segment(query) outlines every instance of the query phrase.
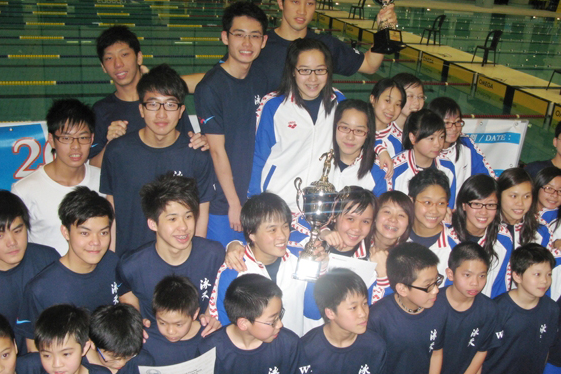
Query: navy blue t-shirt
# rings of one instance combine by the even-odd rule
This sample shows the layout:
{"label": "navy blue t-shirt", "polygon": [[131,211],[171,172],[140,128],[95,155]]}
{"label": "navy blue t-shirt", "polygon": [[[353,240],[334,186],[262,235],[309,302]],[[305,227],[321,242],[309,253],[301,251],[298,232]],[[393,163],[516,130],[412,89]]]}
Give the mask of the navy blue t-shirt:
{"label": "navy blue t-shirt", "polygon": [[[287,54],[287,51],[291,41],[283,39],[276,33],[274,29],[267,31],[268,39],[265,48],[262,49],[258,58],[254,61],[254,65],[260,66],[266,69],[268,79],[271,86],[271,91],[279,89]],[[331,53],[334,67],[334,73],[349,76],[357,73],[364,60],[364,54],[352,48],[348,45],[336,38],[327,34],[317,34],[309,28],[305,38],[316,39],[321,41],[327,46]]]}
{"label": "navy blue t-shirt", "polygon": [[118,304],[116,273],[118,258],[113,252],[108,250],[96,267],[92,272],[84,274],[75,273],[63,265],[60,261],[56,261],[47,267],[27,283],[24,292],[24,297],[18,313],[18,323],[16,330],[27,339],[33,339],[35,322],[43,310],[57,304],[72,304],[78,307],[84,307],[92,312],[99,306]]}
{"label": "navy blue t-shirt", "polygon": [[[561,367],[561,312],[560,315],[558,329],[559,329],[556,340],[554,345],[550,350],[548,361],[548,363],[558,367]],[[557,305],[559,306],[561,311],[561,296],[557,301]]]}
{"label": "navy blue t-shirt", "polygon": [[167,263],[158,255],[155,246],[155,242],[149,243],[134,251],[128,253],[122,257],[117,268],[117,277],[119,284],[119,296],[123,295],[130,291],[139,299],[140,309],[143,318],[148,318],[155,324],[155,320],[152,310],[152,299],[155,287],[165,276],[172,275],[187,276],[199,291],[200,314],[206,311],[218,270],[224,261],[225,254],[224,249],[220,243],[195,236],[192,240],[192,248],[189,257],[183,264],[175,266]]}
{"label": "navy blue t-shirt", "polygon": [[117,228],[116,243],[116,253],[120,256],[127,251],[133,250],[150,241],[155,240],[155,233],[148,228],[146,218],[143,213],[139,193],[143,185],[153,181],[159,176],[171,171],[178,175],[196,179],[201,204],[210,201],[214,195],[212,163],[209,153],[189,148],[189,138],[180,136],[171,146],[163,148],[152,148],[141,141],[138,131],[125,135],[109,143],[105,152],[101,171],[100,192],[114,197],[115,215]]}
{"label": "navy blue t-shirt", "polygon": [[[139,107],[140,101],[134,101],[130,102],[121,100],[113,93],[93,104],[93,110],[95,114],[95,120],[94,141],[89,154],[89,159],[100,153],[107,143],[107,136],[108,128],[113,121],[128,121],[126,133],[133,132],[139,130],[145,126],[145,122],[140,113]],[[179,121],[176,129],[186,136],[189,131],[194,131],[190,122],[188,113],[185,111]]]}
{"label": "navy blue t-shirt", "polygon": [[430,360],[433,351],[443,348],[444,340],[444,332],[446,321],[446,309],[434,306],[415,315],[406,313],[397,303],[393,294],[373,304],[370,308],[368,327],[383,337],[387,344],[386,371],[393,374],[410,374],[413,367],[416,373],[428,373],[430,366]]}
{"label": "navy blue t-shirt", "polygon": [[[151,354],[147,350],[143,348],[138,355],[129,360],[122,368],[117,371],[117,374],[138,374],[139,372],[138,366],[155,366],[155,361]],[[112,374],[111,370],[103,366],[89,363],[89,361],[85,355],[82,359],[82,365],[88,369],[91,374],[92,371],[101,373],[106,374]]]}
{"label": "navy blue t-shirt", "polygon": [[319,326],[311,330],[302,337],[302,344],[307,360],[311,366],[310,373],[334,374],[349,373],[349,374],[364,373],[377,374],[386,372],[384,367],[386,358],[386,344],[382,338],[375,332],[368,330],[363,334],[358,335],[354,343],[348,347],[344,348],[339,348],[332,345],[327,339],[323,330],[323,326]]}
{"label": "navy blue t-shirt", "polygon": [[551,160],[545,160],[543,161],[535,161],[528,164],[524,167],[524,170],[528,172],[528,173],[534,180],[536,176],[539,171],[547,167],[550,167],[555,166],[552,162]]}
{"label": "navy blue t-shirt", "polygon": [[548,297],[541,297],[536,307],[529,310],[522,308],[516,304],[507,292],[494,299],[498,309],[498,322],[495,334],[482,369],[482,373],[497,374],[541,374],[544,370],[549,350],[554,344],[558,328],[559,308],[557,304]]}
{"label": "navy blue t-shirt", "polygon": [[[47,374],[43,367],[41,361],[39,352],[33,352],[17,358],[16,367],[16,372],[22,374]],[[96,365],[92,365],[96,367],[88,368],[89,374],[106,374],[107,372],[105,368],[102,368]],[[137,372],[134,374],[138,374],[138,370]],[[83,363],[81,364],[86,367]]]}
{"label": "navy blue t-shirt", "polygon": [[151,354],[155,361],[154,366],[164,366],[178,364],[195,358],[198,345],[202,341],[201,332],[205,329],[202,325],[195,336],[188,340],[174,342],[170,342],[161,334],[156,326],[152,326],[147,331],[149,337],[142,347]]}
{"label": "navy blue t-shirt", "polygon": [[443,234],[439,233],[433,236],[427,237],[422,237],[418,235],[417,235],[412,229],[410,233],[410,238],[412,242],[423,245],[424,246],[428,248],[429,248],[434,244],[436,243],[439,238],[439,237]]}
{"label": "navy blue t-shirt", "polygon": [[[243,79],[234,78],[223,69],[222,65],[218,64],[208,71],[197,86],[194,97],[196,110],[202,133],[224,135],[225,139],[224,146],[229,159],[237,195],[242,205],[246,202],[252,167],[255,142],[256,124],[256,111],[262,98],[269,92],[268,73],[261,68],[252,66],[247,76]],[[228,204],[221,186],[216,182],[217,197],[211,202],[210,213],[214,215],[228,215]]]}
{"label": "navy blue t-shirt", "polygon": [[197,357],[216,347],[216,351],[215,374],[248,373],[262,373],[291,374],[305,372],[300,369],[306,370],[309,365],[305,360],[305,356],[303,350],[300,340],[296,334],[289,330],[283,327],[279,332],[278,336],[270,343],[263,342],[258,348],[251,350],[243,350],[235,346],[228,336],[226,331],[227,327],[224,327],[203,339],[198,348],[198,352]]}
{"label": "navy blue t-shirt", "polygon": [[440,292],[434,307],[437,308],[442,308],[447,310],[447,320],[445,330],[445,334],[443,355],[443,363],[441,374],[449,374],[464,373],[471,363],[474,357],[477,352],[484,352],[488,350],[496,330],[498,312],[495,302],[486,296],[480,293],[475,297],[471,307],[465,311],[461,312],[456,311],[450,304],[447,298],[446,293],[447,288],[443,288]]}
{"label": "navy blue t-shirt", "polygon": [[[27,283],[31,279],[47,266],[60,258],[59,253],[54,249],[50,247],[32,243],[28,243],[25,254],[21,262],[15,267],[6,271],[0,271],[0,313],[6,317],[11,325],[12,329],[16,329],[17,314],[24,296],[24,288]],[[25,341],[21,336],[16,336],[16,340],[21,354]]]}

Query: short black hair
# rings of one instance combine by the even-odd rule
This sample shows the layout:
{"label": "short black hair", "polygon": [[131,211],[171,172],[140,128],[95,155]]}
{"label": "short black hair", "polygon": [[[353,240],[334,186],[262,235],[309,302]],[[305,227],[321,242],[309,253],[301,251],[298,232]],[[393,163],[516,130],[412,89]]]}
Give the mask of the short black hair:
{"label": "short black hair", "polygon": [[334,268],[318,279],[314,288],[314,299],[322,317],[326,323],[330,322],[325,313],[326,307],[336,313],[337,308],[348,296],[355,295],[363,296],[368,299],[368,290],[362,278],[352,271],[344,268]]}
{"label": "short black hair", "polygon": [[397,245],[389,254],[386,262],[387,274],[391,289],[396,292],[396,285],[400,283],[406,286],[410,286],[418,278],[418,273],[424,269],[438,265],[439,261],[438,257],[428,248],[420,244],[412,242],[408,242]]}
{"label": "short black hair", "polygon": [[528,268],[535,264],[548,263],[551,267],[551,269],[555,268],[556,262],[555,258],[549,250],[539,244],[533,243],[529,243],[519,247],[513,251],[510,260],[512,272],[522,276]]}
{"label": "short black hair", "polygon": [[64,343],[67,338],[73,337],[80,346],[84,348],[89,339],[89,314],[86,309],[67,304],[60,304],[49,307],[42,312],[35,323],[34,343],[39,351],[47,349],[55,345],[60,345]]}
{"label": "short black hair", "polygon": [[410,87],[415,87],[420,86],[424,93],[424,90],[423,84],[422,82],[419,78],[412,74],[408,73],[399,73],[392,77],[393,80],[402,86],[405,90]]}
{"label": "short black hair", "polygon": [[10,229],[11,225],[18,217],[21,218],[25,225],[27,230],[30,230],[29,212],[25,204],[21,199],[21,198],[7,190],[0,190],[0,233]]}
{"label": "short black hair", "polygon": [[234,18],[239,17],[245,16],[253,19],[259,22],[262,27],[262,32],[264,36],[267,31],[268,21],[267,17],[263,10],[259,6],[252,2],[248,1],[238,1],[233,3],[224,10],[222,18],[222,23],[223,31],[229,32],[232,26]]}
{"label": "short black hair", "polygon": [[406,104],[407,96],[404,87],[399,83],[395,80],[391,78],[383,78],[377,82],[373,87],[371,92],[371,96],[377,101],[383,93],[383,92],[389,88],[395,88],[399,91],[402,98],[401,101],[401,110]]}
{"label": "short black hair", "polygon": [[117,25],[107,29],[102,32],[96,40],[96,49],[99,60],[103,63],[103,58],[105,51],[105,49],[113,45],[113,44],[121,42],[126,44],[133,49],[137,56],[140,51],[140,45],[139,41],[137,37],[127,26],[121,25]]}
{"label": "short black hair", "polygon": [[409,115],[405,123],[402,136],[403,150],[413,149],[413,144],[410,139],[409,134],[413,134],[415,137],[417,142],[432,135],[437,132],[445,132],[445,125],[443,119],[429,109],[422,109]]}
{"label": "short black hair", "polygon": [[152,182],[145,184],[140,191],[141,203],[142,209],[146,218],[158,222],[159,217],[169,203],[176,202],[191,210],[196,218],[199,216],[199,202],[197,184],[195,179],[175,175],[172,171],[160,176]]}
{"label": "short black hair", "polygon": [[152,302],[152,309],[155,316],[159,312],[178,312],[189,316],[193,318],[199,308],[198,295],[198,291],[191,281],[187,277],[176,275],[170,275],[163,278],[155,287]]}
{"label": "short black hair", "polygon": [[76,127],[86,126],[91,133],[94,133],[95,121],[95,115],[90,106],[76,99],[61,99],[53,102],[47,113],[46,119],[48,132],[54,135],[56,131],[61,130],[59,131],[69,130]]}
{"label": "short black hair", "polygon": [[142,318],[140,312],[131,305],[123,303],[113,305],[106,305],[96,308],[91,317],[89,337],[97,348],[110,352],[116,357],[121,358],[129,358],[138,354],[142,348],[143,340],[143,327]]}
{"label": "short black hair", "polygon": [[559,121],[555,128],[555,138],[558,138],[561,133],[561,121]]}
{"label": "short black hair", "polygon": [[448,178],[444,172],[440,170],[432,168],[429,168],[422,170],[414,176],[413,176],[409,182],[409,196],[414,199],[427,188],[431,186],[436,185],[442,187],[446,194],[447,200],[449,200],[451,196],[450,183]]}
{"label": "short black hair", "polygon": [[[536,174],[534,178],[533,199],[536,203],[539,203],[538,196],[541,189],[555,178],[557,177],[561,177],[561,169],[554,166],[550,166],[542,169]],[[554,222],[552,222],[554,232],[558,228],[561,222],[561,209],[558,209],[557,216]]]}
{"label": "short black hair", "polygon": [[334,93],[333,86],[333,60],[330,49],[320,40],[311,38],[300,38],[291,42],[288,48],[281,81],[277,92],[278,96],[285,95],[285,101],[289,100],[293,100],[298,107],[305,108],[304,100],[301,96],[298,87],[295,75],[299,57],[301,53],[309,51],[316,50],[323,54],[327,71],[326,82],[318,97],[320,97],[326,114],[330,114],[337,102],[333,98]]}
{"label": "short black hair", "polygon": [[94,191],[85,186],[79,186],[65,196],[59,206],[58,214],[62,224],[69,230],[72,225],[79,226],[91,218],[96,217],[107,217],[111,226],[114,219],[114,213],[113,208],[109,201]]}
{"label": "short black hair", "polygon": [[5,316],[1,314],[0,315],[0,338],[7,338],[12,341],[15,340],[15,335],[13,330],[9,322]]}
{"label": "short black hair", "polygon": [[143,74],[137,85],[137,92],[139,96],[139,99],[142,103],[147,92],[156,92],[162,95],[175,97],[180,105],[184,105],[184,101],[189,91],[185,82],[176,71],[166,64],[162,64],[153,68],[147,73]]}
{"label": "short black hair", "polygon": [[290,226],[292,219],[292,215],[290,209],[286,203],[282,198],[275,194],[267,192],[264,192],[258,195],[254,195],[245,202],[242,208],[240,218],[243,231],[246,242],[251,245],[253,244],[250,238],[250,235],[256,233],[260,225],[263,223],[277,218],[286,221]]}
{"label": "short black hair", "polygon": [[478,244],[473,242],[465,241],[455,246],[452,250],[449,257],[448,262],[448,266],[454,273],[458,267],[461,266],[464,261],[477,260],[482,261],[486,266],[488,270],[490,266],[491,259],[488,253]]}
{"label": "short black hair", "polygon": [[[396,244],[400,244],[406,242],[408,239],[414,223],[415,215],[415,210],[414,203],[405,193],[395,190],[385,192],[378,197],[378,213],[386,202],[391,202],[401,207],[405,212],[407,216],[408,220],[408,224],[405,231]],[[375,244],[375,234],[372,238],[373,244]],[[374,231],[375,229],[375,222],[374,224]]]}
{"label": "short black hair", "polygon": [[244,318],[253,323],[256,319],[260,317],[272,298],[277,297],[282,299],[282,292],[278,285],[270,279],[258,274],[246,274],[238,277],[230,284],[226,292],[224,300],[224,306],[228,317],[231,323],[236,324],[239,318]]}

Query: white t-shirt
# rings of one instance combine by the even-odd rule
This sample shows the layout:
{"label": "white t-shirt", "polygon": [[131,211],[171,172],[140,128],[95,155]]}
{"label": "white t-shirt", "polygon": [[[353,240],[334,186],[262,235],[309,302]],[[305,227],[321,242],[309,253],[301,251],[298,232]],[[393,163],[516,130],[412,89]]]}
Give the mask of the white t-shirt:
{"label": "white t-shirt", "polygon": [[58,211],[59,205],[63,198],[77,186],[85,186],[99,193],[100,175],[100,168],[86,164],[84,180],[76,186],[64,186],[56,182],[47,175],[42,166],[34,172],[12,185],[12,192],[20,197],[26,205],[29,211],[31,228],[28,238],[29,242],[46,245],[54,248],[59,252],[61,256],[65,255],[68,250],[68,244],[60,230],[61,222],[58,216]]}

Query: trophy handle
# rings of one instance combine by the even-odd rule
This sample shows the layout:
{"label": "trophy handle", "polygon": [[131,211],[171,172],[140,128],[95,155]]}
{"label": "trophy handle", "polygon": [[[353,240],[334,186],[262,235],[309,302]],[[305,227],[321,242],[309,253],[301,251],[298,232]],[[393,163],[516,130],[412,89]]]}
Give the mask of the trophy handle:
{"label": "trophy handle", "polygon": [[302,193],[303,193],[301,189],[302,179],[299,177],[297,177],[294,181],[294,185],[297,191],[296,194],[296,200],[297,206],[300,212],[303,213],[302,209],[300,206],[299,198]]}

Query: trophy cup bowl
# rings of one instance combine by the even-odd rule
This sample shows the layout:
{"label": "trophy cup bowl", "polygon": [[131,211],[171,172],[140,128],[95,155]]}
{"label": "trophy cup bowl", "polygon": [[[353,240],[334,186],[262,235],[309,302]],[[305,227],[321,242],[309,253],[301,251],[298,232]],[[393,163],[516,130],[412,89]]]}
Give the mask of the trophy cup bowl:
{"label": "trophy cup bowl", "polygon": [[[298,207],[311,227],[309,240],[304,249],[300,254],[296,270],[293,276],[296,279],[314,282],[319,276],[321,268],[321,262],[316,261],[316,257],[313,253],[316,241],[319,236],[319,230],[329,222],[332,216],[337,193],[334,185],[328,182],[327,174],[329,174],[331,158],[332,153],[325,153],[321,158],[326,157],[324,169],[322,177],[318,181],[312,182],[310,186],[301,189],[302,179],[298,177],[294,182],[297,192],[296,200]],[[300,205],[300,195],[304,204]]]}
{"label": "trophy cup bowl", "polygon": [[[393,54],[400,51],[406,47],[402,40],[402,36],[401,31],[397,29],[394,25],[383,22],[381,22],[379,26],[379,31],[374,34],[374,44],[370,51],[381,54]],[[373,0],[384,8],[394,3],[394,0]]]}

